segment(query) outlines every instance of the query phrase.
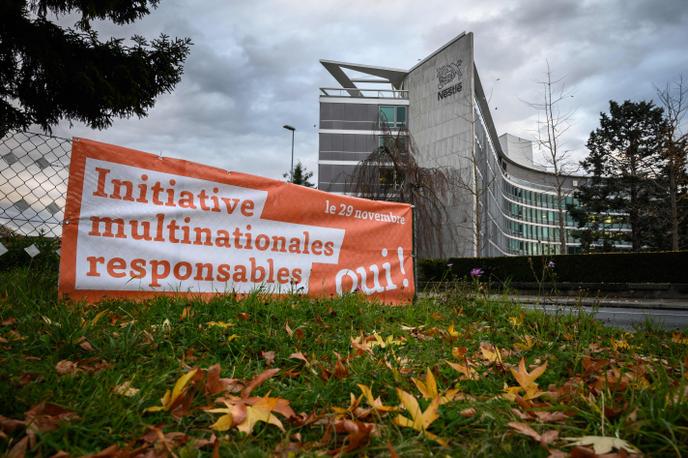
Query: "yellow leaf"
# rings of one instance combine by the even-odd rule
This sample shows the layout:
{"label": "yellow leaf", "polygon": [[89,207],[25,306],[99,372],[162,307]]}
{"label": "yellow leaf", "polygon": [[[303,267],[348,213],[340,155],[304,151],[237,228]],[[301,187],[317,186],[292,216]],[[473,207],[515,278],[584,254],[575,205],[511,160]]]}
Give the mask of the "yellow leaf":
{"label": "yellow leaf", "polygon": [[685,345],[688,345],[688,336],[686,336],[679,332],[674,332],[672,335],[672,342]]}
{"label": "yellow leaf", "polygon": [[93,326],[95,326],[98,322],[107,312],[107,310],[103,310],[98,313],[95,316],[91,321],[90,325]]}
{"label": "yellow leaf", "polygon": [[354,413],[359,406],[362,398],[361,396],[357,397],[352,393],[350,393],[350,404],[347,408],[343,408],[335,406],[332,407],[332,410],[337,414],[341,416],[347,416]]}
{"label": "yellow leaf", "polygon": [[513,347],[522,352],[527,351],[533,348],[534,344],[534,340],[531,336],[527,335],[524,335],[522,341],[523,342],[515,343]]}
{"label": "yellow leaf", "polygon": [[502,364],[503,363],[501,355],[499,350],[497,347],[487,343],[481,343],[480,349],[483,359],[489,362],[494,363],[494,362]]}
{"label": "yellow leaf", "polygon": [[439,409],[440,401],[439,396],[433,399],[427,409],[423,412],[421,410],[417,400],[410,394],[402,390],[397,388],[397,394],[403,406],[412,418],[410,419],[399,414],[393,421],[398,426],[411,428],[422,433],[429,439],[434,440],[443,445],[447,443],[432,433],[427,432],[427,428],[439,417]]}
{"label": "yellow leaf", "polygon": [[229,336],[228,335],[227,340],[229,342],[231,342],[239,338],[239,335],[235,334],[233,334]]}
{"label": "yellow leaf", "polygon": [[284,432],[284,428],[281,422],[276,416],[272,414],[273,409],[277,406],[278,398],[267,398],[261,398],[252,405],[246,407],[246,417],[243,422],[237,425],[237,429],[247,434],[251,434],[256,423],[263,422],[271,424],[277,427]]}
{"label": "yellow leaf", "polygon": [[229,414],[221,416],[212,426],[211,424],[211,429],[222,432],[229,430],[233,425],[233,417]]}
{"label": "yellow leaf", "polygon": [[427,368],[426,373],[425,382],[414,378],[411,379],[425,399],[433,399],[439,395],[435,378],[429,368]]}
{"label": "yellow leaf", "polygon": [[393,411],[397,408],[390,406],[384,406],[380,398],[381,397],[374,398],[371,390],[367,385],[358,384],[358,386],[361,391],[367,402],[374,410],[384,412]]}
{"label": "yellow leaf", "polygon": [[459,337],[459,331],[458,333],[455,329],[454,323],[453,323],[448,327],[447,331],[450,337],[455,338]]}
{"label": "yellow leaf", "polygon": [[230,322],[215,321],[211,321],[206,323],[208,327],[218,327],[224,329],[226,329],[234,326],[234,324]]}
{"label": "yellow leaf", "polygon": [[627,341],[622,338],[617,340],[618,339],[611,338],[610,341],[612,347],[614,351],[625,350],[631,349],[630,348],[630,346]]}
{"label": "yellow leaf", "polygon": [[530,373],[526,370],[524,357],[519,362],[518,370],[510,369],[512,374],[522,389],[526,391],[525,399],[529,400],[537,397],[544,393],[538,391],[538,386],[535,380],[543,374],[547,367],[547,362],[536,368]]}
{"label": "yellow leaf", "polygon": [[519,316],[509,317],[508,319],[511,325],[515,327],[518,327],[522,326],[524,319],[525,315],[522,311]]}
{"label": "yellow leaf", "polygon": [[144,412],[154,412],[162,410],[167,411],[173,406],[175,402],[185,390],[186,386],[192,378],[196,375],[198,368],[195,368],[180,377],[175,384],[172,391],[166,390],[165,394],[161,400],[161,406],[150,407],[144,410]]}
{"label": "yellow leaf", "polygon": [[447,364],[455,370],[463,375],[463,379],[474,380],[479,380],[479,374],[472,368],[467,365],[463,365],[458,363],[454,363],[447,361]]}
{"label": "yellow leaf", "polygon": [[385,340],[379,335],[377,333],[373,333],[373,337],[375,340],[369,343],[370,348],[371,347],[379,346],[381,348],[385,348],[391,346],[400,346],[405,344],[404,340],[400,338],[395,340],[393,335],[389,335]]}

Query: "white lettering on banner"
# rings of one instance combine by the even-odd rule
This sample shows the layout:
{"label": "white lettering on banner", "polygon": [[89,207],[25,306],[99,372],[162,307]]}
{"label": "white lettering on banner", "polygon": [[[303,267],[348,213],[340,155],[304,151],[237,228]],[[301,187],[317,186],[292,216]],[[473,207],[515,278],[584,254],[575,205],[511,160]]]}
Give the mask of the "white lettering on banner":
{"label": "white lettering on banner", "polygon": [[308,282],[313,263],[338,264],[345,230],[339,229],[274,221],[261,218],[268,192],[178,175],[153,171],[95,159],[86,158],[77,241],[76,288],[85,290],[221,292],[227,290],[245,293],[261,284],[284,290],[292,288],[308,292]]}
{"label": "white lettering on banner", "polygon": [[[391,272],[392,267],[390,262],[382,262],[382,269],[385,274],[385,284],[383,287],[380,282],[380,267],[376,264],[369,265],[367,269],[363,266],[353,269],[343,269],[337,272],[335,280],[336,291],[338,295],[359,291],[366,295],[370,295],[387,291],[397,290],[397,285],[393,283]],[[404,251],[402,247],[397,247],[397,253],[398,267],[402,276],[406,275],[404,264]],[[344,281],[347,276],[351,281],[351,285],[348,291],[345,292]],[[371,274],[373,287],[368,287],[368,270]],[[387,256],[388,250],[383,247],[381,254],[383,258]],[[409,286],[408,278],[404,278],[402,283],[405,288]]]}

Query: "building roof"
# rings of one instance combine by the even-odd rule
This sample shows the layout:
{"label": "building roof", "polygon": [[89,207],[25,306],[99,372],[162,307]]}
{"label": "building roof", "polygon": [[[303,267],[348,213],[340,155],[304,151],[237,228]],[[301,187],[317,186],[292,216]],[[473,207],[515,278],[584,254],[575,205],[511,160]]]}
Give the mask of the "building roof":
{"label": "building roof", "polygon": [[354,82],[342,69],[347,69],[382,78],[379,82],[388,82],[396,89],[401,89],[402,82],[408,74],[407,70],[368,65],[342,62],[320,59],[321,63],[343,88],[357,88]]}

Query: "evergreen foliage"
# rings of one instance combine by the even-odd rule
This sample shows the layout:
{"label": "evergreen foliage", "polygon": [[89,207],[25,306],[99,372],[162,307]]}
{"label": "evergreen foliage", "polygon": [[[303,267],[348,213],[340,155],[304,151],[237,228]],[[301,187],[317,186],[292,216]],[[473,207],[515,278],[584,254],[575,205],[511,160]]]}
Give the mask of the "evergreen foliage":
{"label": "evergreen foliage", "polygon": [[[288,182],[299,185],[311,188],[315,188],[315,184],[310,181],[314,174],[312,171],[308,171],[306,167],[299,161],[294,167],[292,179]],[[285,178],[289,178],[289,173],[284,173],[283,176]]]}
{"label": "evergreen foliage", "polygon": [[[621,104],[611,100],[609,114],[601,113],[600,127],[591,133],[587,145],[590,154],[581,164],[591,178],[579,188],[575,194],[581,207],[568,209],[580,228],[577,234],[585,251],[611,251],[616,241],[630,244],[633,250],[666,248],[666,218],[662,218],[659,210],[665,198],[659,185],[663,177],[664,160],[663,153],[665,142],[666,123],[663,110],[651,102],[643,101],[638,102],[626,101]],[[630,228],[630,232],[617,230],[623,227]]]}
{"label": "evergreen foliage", "polygon": [[[118,25],[129,24],[150,13],[159,4],[158,0],[111,1],[75,0],[0,1],[0,115],[0,137],[14,129],[25,129],[34,124],[47,131],[61,120],[80,121],[93,128],[105,128],[111,125],[114,118],[135,116],[143,117],[154,104],[158,95],[171,91],[180,80],[191,43],[189,38],[173,38],[163,35],[149,42],[141,36],[135,36],[128,40],[113,38],[102,41],[90,25],[93,20],[108,20]],[[73,27],[63,27],[51,21],[52,16],[80,13],[81,17]]]}

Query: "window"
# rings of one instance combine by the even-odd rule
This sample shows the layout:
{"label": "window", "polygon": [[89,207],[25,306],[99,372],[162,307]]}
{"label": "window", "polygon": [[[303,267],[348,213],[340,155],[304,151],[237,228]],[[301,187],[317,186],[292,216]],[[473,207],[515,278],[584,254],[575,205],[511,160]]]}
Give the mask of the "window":
{"label": "window", "polygon": [[379,106],[379,117],[381,126],[385,126],[389,128],[402,128],[406,126],[406,106]]}

